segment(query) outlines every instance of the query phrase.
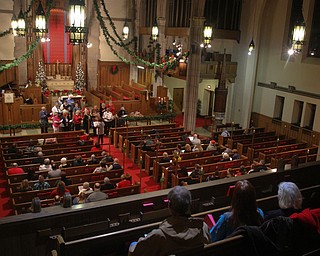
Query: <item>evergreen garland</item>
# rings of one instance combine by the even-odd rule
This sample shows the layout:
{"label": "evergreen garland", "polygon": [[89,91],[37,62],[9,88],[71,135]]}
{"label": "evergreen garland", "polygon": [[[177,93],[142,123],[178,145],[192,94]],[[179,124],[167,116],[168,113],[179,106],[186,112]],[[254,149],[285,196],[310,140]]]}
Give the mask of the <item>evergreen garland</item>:
{"label": "evergreen garland", "polygon": [[12,28],[8,29],[2,32],[0,32],[0,37],[2,37],[6,35],[10,34],[11,30],[11,29]]}
{"label": "evergreen garland", "polygon": [[76,90],[78,90],[82,91],[85,87],[86,85],[84,76],[84,72],[83,72],[81,63],[78,63],[76,70],[76,74],[74,88]]}

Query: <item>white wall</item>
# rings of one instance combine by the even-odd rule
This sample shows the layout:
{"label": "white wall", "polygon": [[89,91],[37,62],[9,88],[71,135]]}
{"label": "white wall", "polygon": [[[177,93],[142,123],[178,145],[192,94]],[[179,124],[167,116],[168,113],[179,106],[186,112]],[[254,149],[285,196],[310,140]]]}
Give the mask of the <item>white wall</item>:
{"label": "white wall", "polygon": [[[3,60],[13,60],[14,58],[14,38],[12,34],[10,34],[4,36],[0,38],[1,39],[0,50],[0,59]],[[11,23],[12,13],[1,13],[1,11],[3,11],[8,12],[8,11],[12,12],[13,8],[13,1],[1,1],[0,22],[0,30],[1,32],[5,31],[11,27]]]}

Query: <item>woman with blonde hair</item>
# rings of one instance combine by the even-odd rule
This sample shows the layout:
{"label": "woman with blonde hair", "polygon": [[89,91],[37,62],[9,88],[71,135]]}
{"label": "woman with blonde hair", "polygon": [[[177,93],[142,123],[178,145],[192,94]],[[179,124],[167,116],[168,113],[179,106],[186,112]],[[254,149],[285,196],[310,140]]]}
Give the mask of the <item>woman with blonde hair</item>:
{"label": "woman with blonde hair", "polygon": [[21,183],[19,187],[17,189],[18,192],[22,192],[31,191],[32,189],[32,188],[29,184],[29,183],[28,179],[24,179]]}

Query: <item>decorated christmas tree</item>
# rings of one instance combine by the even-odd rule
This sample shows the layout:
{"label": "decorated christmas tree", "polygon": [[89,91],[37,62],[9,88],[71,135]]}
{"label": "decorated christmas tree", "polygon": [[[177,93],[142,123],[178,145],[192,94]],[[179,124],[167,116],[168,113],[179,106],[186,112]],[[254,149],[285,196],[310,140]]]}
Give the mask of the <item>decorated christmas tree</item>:
{"label": "decorated christmas tree", "polygon": [[86,85],[84,76],[84,72],[83,72],[81,63],[78,63],[76,70],[76,75],[74,89],[78,90],[82,90],[81,91],[85,88]]}
{"label": "decorated christmas tree", "polygon": [[44,70],[43,63],[41,60],[38,65],[38,70],[36,72],[36,76],[35,80],[36,84],[41,86],[42,87],[42,91],[46,91],[48,88],[47,89],[46,75]]}

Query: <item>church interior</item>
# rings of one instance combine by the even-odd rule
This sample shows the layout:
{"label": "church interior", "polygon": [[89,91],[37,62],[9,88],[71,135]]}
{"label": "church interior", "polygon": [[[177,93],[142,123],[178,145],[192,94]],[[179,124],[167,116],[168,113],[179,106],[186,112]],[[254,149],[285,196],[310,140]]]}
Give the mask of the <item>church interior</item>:
{"label": "church interior", "polygon": [[[280,182],[289,181],[296,183],[303,194],[305,206],[319,205],[320,115],[320,36],[319,1],[311,0],[58,0],[7,0],[1,2],[0,13],[0,154],[1,175],[0,180],[0,223],[1,255],[127,255],[129,244],[158,226],[160,222],[169,216],[167,194],[175,185],[186,185],[192,196],[191,215],[207,219],[208,215],[216,219],[229,208],[235,182],[248,179],[255,187],[258,206],[265,211],[277,208],[277,190]],[[109,200],[73,205],[64,196],[61,206],[52,207],[54,200],[50,195],[60,177],[45,180],[52,185],[50,189],[19,192],[20,183],[27,178],[31,187],[39,180],[32,180],[30,174],[39,175],[39,163],[35,164],[36,156],[24,151],[12,151],[12,147],[23,148],[31,144],[41,149],[44,155],[57,162],[64,156],[68,161],[79,156],[88,160],[84,166],[74,166],[62,169],[71,183],[67,188],[73,201],[85,181],[92,186],[108,177],[112,184],[119,184],[129,174],[131,187],[106,191]],[[242,235],[193,251],[184,251],[181,255],[235,255],[235,250],[247,253]],[[93,173],[103,156],[103,151],[120,160],[121,170]],[[61,108],[69,100],[73,106],[69,114],[70,129],[60,124],[55,127],[54,106]],[[197,140],[199,136],[201,150],[195,146],[193,152],[186,153],[185,145]],[[26,173],[11,175],[7,172],[16,162]],[[254,164],[263,161],[269,171],[256,173]],[[101,147],[93,150],[94,144],[100,142],[98,122],[103,126]],[[105,106],[113,112],[112,125],[105,118]],[[76,126],[74,104],[81,113],[81,122]],[[219,160],[230,147],[230,163]],[[197,177],[189,177],[196,164],[201,168]],[[99,162],[90,164],[88,158],[95,153]],[[172,162],[161,162],[164,153],[168,153]],[[188,177],[180,176],[179,172],[184,167]],[[244,176],[243,169],[254,171]],[[46,110],[44,126],[41,113]],[[96,120],[95,111],[101,115]],[[215,144],[213,151],[207,148]],[[239,158],[231,159],[237,153]]]}

